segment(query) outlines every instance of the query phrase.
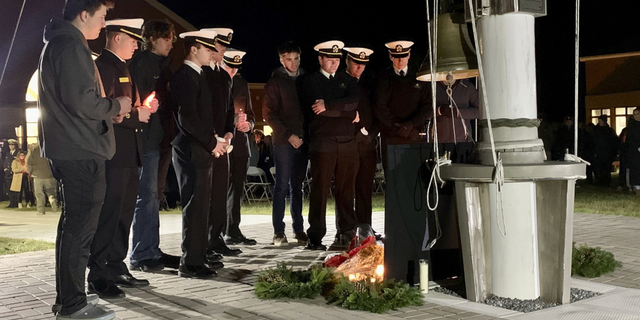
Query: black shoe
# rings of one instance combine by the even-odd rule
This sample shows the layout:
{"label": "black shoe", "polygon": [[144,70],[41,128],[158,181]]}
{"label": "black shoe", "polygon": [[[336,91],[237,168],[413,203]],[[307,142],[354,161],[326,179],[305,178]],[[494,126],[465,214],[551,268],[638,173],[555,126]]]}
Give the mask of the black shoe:
{"label": "black shoe", "polygon": [[211,270],[216,271],[221,269],[225,266],[224,265],[222,262],[218,261],[213,261],[215,262],[205,262],[205,267],[206,267]]}
{"label": "black shoe", "polygon": [[208,250],[205,256],[205,261],[208,262],[217,262],[223,260],[224,256],[223,255],[212,250]]}
{"label": "black shoe", "polygon": [[180,256],[176,256],[167,254],[163,252],[161,252],[161,256],[159,261],[167,268],[178,269],[180,265]]}
{"label": "black shoe", "polygon": [[248,245],[256,245],[257,241],[254,239],[250,239],[243,236],[241,237],[225,237],[225,244],[228,245],[235,245],[239,244]]}
{"label": "black shoe", "polygon": [[329,248],[329,250],[335,251],[335,250],[339,251],[344,250],[349,246],[351,238],[347,235],[343,234],[339,234],[341,235],[336,235],[334,241]]}
{"label": "black shoe", "polygon": [[317,250],[326,251],[327,249],[328,248],[324,245],[320,243],[321,244],[314,244],[309,241],[306,246],[305,249],[308,250]]}
{"label": "black shoe", "polygon": [[306,245],[308,241],[308,237],[306,233],[304,232],[296,232],[294,238],[295,239],[296,239],[299,245]]}
{"label": "black shoe", "polygon": [[164,266],[164,264],[159,260],[151,259],[147,259],[131,265],[132,270],[137,270],[145,272],[157,272],[163,270]]}
{"label": "black shoe", "polygon": [[216,271],[211,270],[204,266],[191,266],[181,265],[178,270],[178,275],[181,277],[190,278],[205,279],[210,278],[216,275]]}
{"label": "black shoe", "polygon": [[122,287],[131,288],[135,288],[144,287],[149,285],[149,281],[144,279],[137,279],[130,274],[125,274],[123,275],[115,276],[113,282],[115,284],[118,286]]}
{"label": "black shoe", "polygon": [[222,246],[224,247],[219,247],[211,249],[217,253],[221,254],[224,256],[236,256],[242,253],[242,250],[238,249],[233,249],[226,246]]}
{"label": "black shoe", "polygon": [[107,281],[101,279],[97,280],[88,282],[88,292],[97,294],[101,299],[110,299],[123,298],[126,296],[125,293],[112,282]]}

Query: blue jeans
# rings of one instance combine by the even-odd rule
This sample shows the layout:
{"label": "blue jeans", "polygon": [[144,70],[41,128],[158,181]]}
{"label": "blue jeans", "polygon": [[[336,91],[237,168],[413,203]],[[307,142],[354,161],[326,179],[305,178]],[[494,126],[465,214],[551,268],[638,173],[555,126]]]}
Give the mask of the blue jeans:
{"label": "blue jeans", "polygon": [[292,217],[294,234],[295,233],[304,231],[302,212],[303,194],[302,189],[302,185],[305,178],[308,160],[306,152],[300,148],[296,149],[290,144],[284,145],[273,145],[273,156],[276,170],[275,185],[273,197],[273,202],[272,221],[274,229],[274,233],[284,233],[285,230],[284,215],[287,194],[290,196],[290,212]]}
{"label": "blue jeans", "polygon": [[159,150],[145,152],[143,159],[143,166],[139,168],[139,188],[132,226],[132,240],[130,260],[131,265],[149,259],[159,259],[161,255],[159,248],[159,205],[157,193]]}

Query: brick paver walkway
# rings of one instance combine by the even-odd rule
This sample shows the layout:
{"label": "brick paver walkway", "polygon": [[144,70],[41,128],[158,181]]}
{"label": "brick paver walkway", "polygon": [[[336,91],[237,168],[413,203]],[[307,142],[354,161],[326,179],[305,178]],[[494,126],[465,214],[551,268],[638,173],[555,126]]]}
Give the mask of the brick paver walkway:
{"label": "brick paver walkway", "polygon": [[[458,309],[453,305],[446,305],[427,302],[421,307],[406,308],[381,315],[343,309],[326,305],[323,298],[312,300],[260,300],[255,297],[252,286],[260,270],[273,266],[280,261],[286,261],[290,266],[305,267],[323,260],[326,253],[305,250],[300,246],[277,248],[270,245],[272,233],[271,223],[261,223],[244,227],[243,232],[248,236],[255,237],[260,244],[249,247],[243,246],[244,253],[237,257],[228,257],[224,259],[225,267],[216,278],[209,280],[184,279],[177,276],[175,271],[165,271],[153,274],[133,272],[134,276],[149,279],[152,286],[139,289],[123,289],[128,295],[124,299],[99,302],[104,306],[116,311],[118,319],[350,319],[471,319],[499,319],[488,315]],[[53,319],[49,309],[55,298],[54,267],[54,254],[52,250],[14,255],[0,256],[0,319],[6,320],[21,319]],[[640,219],[623,217],[577,214],[574,225],[576,242],[601,247],[614,253],[624,264],[623,268],[611,274],[591,281],[629,288],[640,288]],[[178,254],[181,235],[176,233],[161,236],[161,246],[167,253]],[[374,216],[374,228],[382,230],[384,214],[377,212]],[[329,243],[335,231],[330,229],[324,243]],[[4,227],[0,218],[0,235]]]}

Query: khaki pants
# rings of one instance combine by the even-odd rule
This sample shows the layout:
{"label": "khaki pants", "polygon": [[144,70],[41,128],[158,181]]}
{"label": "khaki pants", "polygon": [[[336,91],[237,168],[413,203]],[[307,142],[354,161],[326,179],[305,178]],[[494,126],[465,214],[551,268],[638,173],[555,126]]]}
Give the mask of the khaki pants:
{"label": "khaki pants", "polygon": [[52,207],[52,211],[56,211],[58,206],[57,195],[57,181],[53,178],[47,178],[43,179],[34,177],[34,190],[37,206],[37,210],[39,214],[45,214],[45,208],[47,196]]}

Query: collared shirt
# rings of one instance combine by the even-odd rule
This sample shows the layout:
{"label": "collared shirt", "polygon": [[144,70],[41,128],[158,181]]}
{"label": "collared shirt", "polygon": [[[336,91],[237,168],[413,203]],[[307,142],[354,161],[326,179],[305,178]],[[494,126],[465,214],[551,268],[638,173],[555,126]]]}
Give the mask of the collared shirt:
{"label": "collared shirt", "polygon": [[198,74],[202,74],[202,68],[192,61],[188,60],[184,60],[184,62],[183,63],[189,66],[195,70]]}
{"label": "collared shirt", "polygon": [[394,67],[394,73],[395,71],[396,75],[400,75],[400,71],[404,71],[404,75],[406,76],[407,75],[408,67],[407,65],[406,67],[401,70],[395,69]]}
{"label": "collared shirt", "polygon": [[108,49],[109,48],[104,48],[104,50],[106,50],[110,52],[120,60],[122,61],[120,62],[126,63],[126,61],[120,57],[114,52]]}
{"label": "collared shirt", "polygon": [[295,78],[299,75],[299,71],[301,69],[298,69],[298,71],[295,73],[293,73],[289,72],[285,67],[284,69],[285,71],[290,77]]}
{"label": "collared shirt", "polygon": [[335,77],[335,73],[331,74],[329,74],[329,73],[325,71],[321,68],[320,71],[327,79],[331,79],[331,78]]}

